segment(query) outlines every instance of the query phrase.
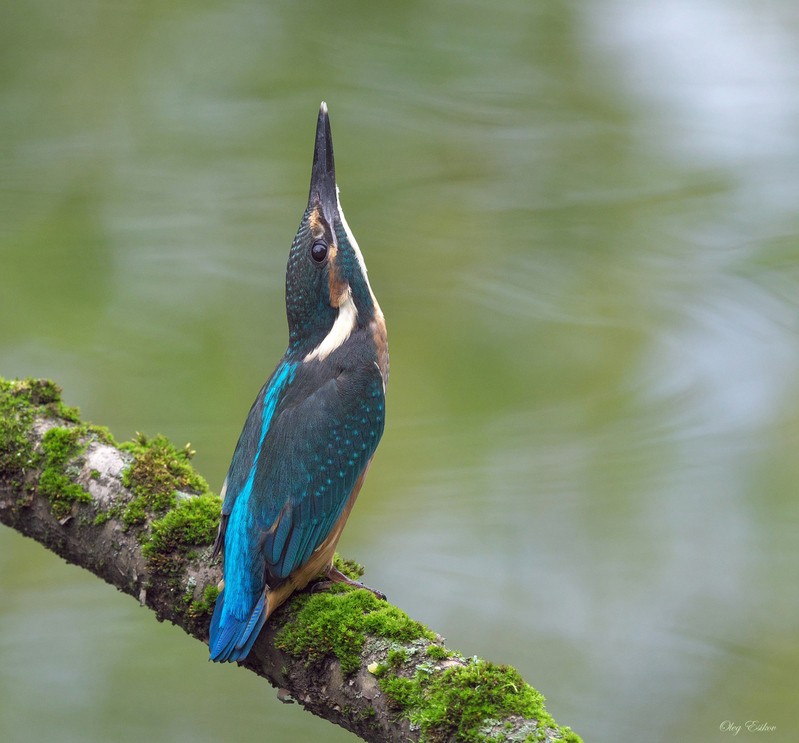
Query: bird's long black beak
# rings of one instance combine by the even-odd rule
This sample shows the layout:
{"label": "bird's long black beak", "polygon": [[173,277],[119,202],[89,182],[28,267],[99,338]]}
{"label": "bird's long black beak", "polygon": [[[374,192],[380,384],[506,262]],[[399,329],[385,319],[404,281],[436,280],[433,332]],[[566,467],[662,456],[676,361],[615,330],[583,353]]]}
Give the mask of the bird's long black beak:
{"label": "bird's long black beak", "polygon": [[309,205],[317,204],[321,205],[327,219],[332,225],[332,217],[335,212],[337,201],[335,169],[332,138],[328,114],[327,104],[323,101],[320,107],[317,124],[311,181],[309,197]]}

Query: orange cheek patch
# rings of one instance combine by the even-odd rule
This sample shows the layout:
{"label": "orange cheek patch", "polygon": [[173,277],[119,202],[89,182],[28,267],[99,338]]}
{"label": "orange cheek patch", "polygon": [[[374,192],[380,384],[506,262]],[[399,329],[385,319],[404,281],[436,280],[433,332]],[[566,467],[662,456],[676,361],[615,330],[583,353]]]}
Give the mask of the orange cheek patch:
{"label": "orange cheek patch", "polygon": [[329,289],[330,305],[337,308],[341,306],[346,299],[349,293],[349,285],[342,277],[336,260],[338,251],[336,245],[331,245],[328,254],[328,271]]}
{"label": "orange cheek patch", "polygon": [[315,207],[310,213],[308,222],[310,230],[314,238],[317,239],[323,238],[325,233],[323,225],[320,216],[320,211],[318,207]]}
{"label": "orange cheek patch", "polygon": [[389,373],[389,360],[386,325],[382,313],[378,311],[373,322],[371,327],[377,356],[377,364],[383,379],[384,391],[387,384]]}

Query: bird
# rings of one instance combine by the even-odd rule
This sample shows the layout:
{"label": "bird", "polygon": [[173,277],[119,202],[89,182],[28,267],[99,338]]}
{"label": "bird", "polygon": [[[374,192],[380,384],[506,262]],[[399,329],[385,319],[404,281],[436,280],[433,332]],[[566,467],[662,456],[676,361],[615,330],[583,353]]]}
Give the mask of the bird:
{"label": "bird", "polygon": [[335,549],[365,478],[384,429],[386,388],[390,372],[385,317],[371,288],[364,259],[340,206],[327,104],[322,101],[317,119],[309,199],[288,256],[285,289],[289,337],[287,350],[253,402],[239,438],[222,489],[223,506],[212,557],[223,554],[223,575],[210,626],[209,648],[211,661],[230,662],[245,660],[267,619],[295,591],[304,589],[315,577],[325,578],[314,587],[342,581],[367,589],[332,566]]}

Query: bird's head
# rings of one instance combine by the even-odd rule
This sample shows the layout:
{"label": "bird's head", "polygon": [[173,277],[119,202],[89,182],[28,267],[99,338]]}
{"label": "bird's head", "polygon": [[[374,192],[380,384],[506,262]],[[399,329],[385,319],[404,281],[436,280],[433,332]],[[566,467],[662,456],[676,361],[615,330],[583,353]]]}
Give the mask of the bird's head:
{"label": "bird's head", "polygon": [[332,140],[327,108],[323,101],[320,108],[317,124],[309,200],[299,228],[291,247],[286,273],[286,301],[289,330],[289,352],[304,358],[324,358],[341,345],[357,327],[364,327],[382,314],[369,284],[366,267],[360,249],[348,226],[338,198]]}

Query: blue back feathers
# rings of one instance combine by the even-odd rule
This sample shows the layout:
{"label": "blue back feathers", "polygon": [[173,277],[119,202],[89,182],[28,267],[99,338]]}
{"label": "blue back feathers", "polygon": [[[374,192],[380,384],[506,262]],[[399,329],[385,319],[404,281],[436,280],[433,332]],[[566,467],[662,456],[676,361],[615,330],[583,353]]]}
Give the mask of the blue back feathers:
{"label": "blue back feathers", "polygon": [[217,600],[210,631],[211,660],[230,661],[244,659],[265,622],[264,599],[266,589],[277,585],[308,561],[313,551],[326,539],[341,515],[354,486],[374,452],[384,427],[384,396],[382,376],[374,363],[362,363],[345,370],[324,362],[298,362],[284,359],[260,392],[248,416],[229,469],[223,513],[228,519],[223,528],[225,587]]}

